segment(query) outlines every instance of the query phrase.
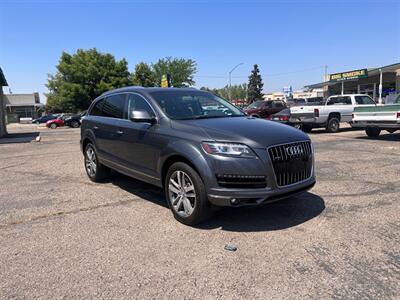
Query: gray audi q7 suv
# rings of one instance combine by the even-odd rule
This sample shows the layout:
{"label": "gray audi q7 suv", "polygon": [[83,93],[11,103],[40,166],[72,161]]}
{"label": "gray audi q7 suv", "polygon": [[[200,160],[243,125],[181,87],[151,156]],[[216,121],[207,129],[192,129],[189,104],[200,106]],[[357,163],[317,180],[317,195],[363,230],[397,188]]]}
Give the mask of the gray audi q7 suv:
{"label": "gray audi q7 suv", "polygon": [[313,147],[308,136],[299,130],[285,125],[246,116],[243,112],[228,102],[210,93],[190,88],[155,88],[127,87],[106,92],[93,101],[81,124],[81,145],[84,156],[85,169],[89,178],[95,182],[104,180],[111,169],[135,178],[164,188],[167,201],[176,219],[184,224],[193,225],[202,221],[210,215],[216,206],[234,206],[257,205],[274,201],[307,191],[315,184]]}

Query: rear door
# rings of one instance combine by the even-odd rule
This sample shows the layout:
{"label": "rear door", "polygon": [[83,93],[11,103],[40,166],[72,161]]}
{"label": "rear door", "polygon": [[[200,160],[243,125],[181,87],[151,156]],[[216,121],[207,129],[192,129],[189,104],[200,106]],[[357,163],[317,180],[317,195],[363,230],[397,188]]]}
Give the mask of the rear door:
{"label": "rear door", "polygon": [[121,129],[121,123],[124,118],[126,99],[127,94],[115,94],[106,97],[104,104],[102,108],[103,115],[101,127],[102,138],[101,141],[101,147],[108,159],[118,162],[120,159],[118,153],[121,146],[121,136],[125,133]]}

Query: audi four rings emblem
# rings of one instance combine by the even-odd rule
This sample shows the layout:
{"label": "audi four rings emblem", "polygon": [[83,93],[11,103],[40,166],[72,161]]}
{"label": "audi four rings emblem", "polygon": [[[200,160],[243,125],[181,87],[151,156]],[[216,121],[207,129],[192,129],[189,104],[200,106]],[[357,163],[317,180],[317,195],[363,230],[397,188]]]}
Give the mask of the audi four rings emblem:
{"label": "audi four rings emblem", "polygon": [[299,145],[295,145],[297,146],[292,146],[288,147],[285,149],[287,154],[290,156],[300,155],[303,154],[303,150],[301,146]]}

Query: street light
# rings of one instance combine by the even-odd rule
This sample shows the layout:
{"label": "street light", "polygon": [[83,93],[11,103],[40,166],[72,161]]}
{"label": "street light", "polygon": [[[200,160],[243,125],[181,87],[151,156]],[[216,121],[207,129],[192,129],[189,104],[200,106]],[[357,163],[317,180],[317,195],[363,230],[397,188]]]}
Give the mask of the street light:
{"label": "street light", "polygon": [[231,98],[231,75],[234,70],[241,65],[245,64],[244,63],[240,63],[238,64],[233,68],[232,69],[229,73],[229,92],[228,90],[229,94],[229,101],[233,100]]}

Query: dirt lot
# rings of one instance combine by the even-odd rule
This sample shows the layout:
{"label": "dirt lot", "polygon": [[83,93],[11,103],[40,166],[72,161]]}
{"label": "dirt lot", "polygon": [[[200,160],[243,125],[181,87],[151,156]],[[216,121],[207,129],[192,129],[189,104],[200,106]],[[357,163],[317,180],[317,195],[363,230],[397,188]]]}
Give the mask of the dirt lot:
{"label": "dirt lot", "polygon": [[[311,133],[316,150],[317,184],[310,193],[256,209],[224,209],[211,220],[198,228],[187,227],[175,221],[166,206],[161,190],[117,174],[104,184],[92,184],[85,175],[79,145],[79,130],[71,129],[50,130],[27,125],[8,128],[10,132],[32,131],[31,139],[39,133],[43,141],[24,143],[24,135],[0,143],[0,298],[38,298],[47,299],[70,298],[172,298],[176,299],[205,298],[297,299],[302,298],[369,299],[396,298],[400,293],[400,134],[384,135],[377,140],[366,139],[363,131],[347,130],[337,134]],[[227,243],[236,245],[238,249],[235,253],[223,250]]]}

